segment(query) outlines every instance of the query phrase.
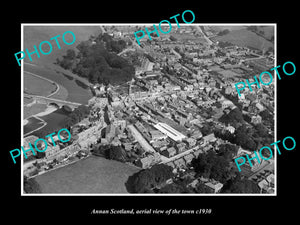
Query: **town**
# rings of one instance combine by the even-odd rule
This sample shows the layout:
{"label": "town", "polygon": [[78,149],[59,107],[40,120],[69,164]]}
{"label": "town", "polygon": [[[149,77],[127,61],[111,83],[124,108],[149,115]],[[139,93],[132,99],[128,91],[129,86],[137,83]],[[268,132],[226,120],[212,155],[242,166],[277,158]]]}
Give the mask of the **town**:
{"label": "town", "polygon": [[[252,158],[255,150],[274,141],[274,83],[260,88],[254,87],[250,90],[245,89],[238,97],[234,85],[242,79],[248,79],[251,84],[253,75],[274,67],[274,49],[259,50],[218,41],[217,32],[208,26],[188,25],[189,26],[174,27],[171,34],[166,34],[160,37],[151,34],[153,40],[139,39],[140,45],[135,42],[133,32],[144,28],[146,26],[103,26],[103,30],[114,39],[126,42],[128,46],[117,54],[134,64],[136,75],[130,80],[114,86],[108,82],[95,82],[90,88],[94,95],[89,101],[87,106],[81,106],[74,110],[85,110],[84,117],[78,122],[65,127],[73,134],[69,143],[60,143],[54,136],[55,146],[48,139],[48,149],[43,154],[38,152],[37,156],[25,160],[23,171],[27,179],[70,164],[91,156],[104,157],[137,167],[144,171],[149,171],[166,166],[173,171],[163,181],[150,187],[137,189],[132,192],[146,193],[138,190],[150,190],[155,193],[169,193],[172,185],[186,190],[193,190],[197,193],[231,193],[235,186],[228,187],[228,179],[247,186],[240,193],[274,193],[274,156],[269,160],[253,161],[251,165],[247,162],[240,166],[241,172],[237,169],[234,159],[248,155]],[[24,148],[40,137],[29,135],[24,138]],[[90,38],[89,45],[97,45],[97,38]],[[261,80],[267,82],[269,76],[261,76]],[[262,151],[265,158],[269,157],[268,152]]]}

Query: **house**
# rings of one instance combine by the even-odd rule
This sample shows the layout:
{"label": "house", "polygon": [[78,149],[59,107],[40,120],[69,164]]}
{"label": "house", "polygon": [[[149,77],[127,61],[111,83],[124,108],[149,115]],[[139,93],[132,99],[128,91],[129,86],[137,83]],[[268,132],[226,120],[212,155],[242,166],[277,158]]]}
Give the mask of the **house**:
{"label": "house", "polygon": [[258,104],[257,102],[255,106],[260,110],[258,111],[263,111],[264,110],[264,106],[259,103]]}
{"label": "house", "polygon": [[197,140],[198,140],[203,137],[202,133],[201,132],[197,130],[198,131],[196,131],[190,136],[193,138]]}
{"label": "house", "polygon": [[230,126],[225,127],[225,130],[229,131],[232,135],[235,131],[235,128],[234,127],[229,125]]}
{"label": "house", "polygon": [[251,119],[251,123],[256,124],[254,125],[261,123],[262,121],[262,117],[259,115],[255,116],[252,116]]}
{"label": "house", "polygon": [[269,187],[269,185],[266,179],[261,180],[258,184],[258,185],[262,192],[263,191],[267,192],[267,191]]}
{"label": "house", "polygon": [[159,162],[160,160],[160,154],[156,152],[152,154],[150,154],[147,156],[136,161],[136,163],[135,163],[137,166],[142,168],[145,169]]}
{"label": "house", "polygon": [[186,163],[186,165],[190,164],[192,160],[194,157],[195,156],[191,153],[189,154],[188,154],[183,157]]}
{"label": "house", "polygon": [[223,186],[223,184],[219,182],[215,181],[211,182],[208,182],[204,184],[211,189],[213,189],[211,190],[215,193],[218,193],[221,189]]}
{"label": "house", "polygon": [[271,186],[274,186],[274,174],[269,174],[266,178],[266,179]]}
{"label": "house", "polygon": [[212,133],[203,137],[203,145],[207,145],[208,143],[216,141],[216,137],[215,137],[214,133]]}
{"label": "house", "polygon": [[152,130],[148,133],[150,133],[152,140],[157,140],[166,138],[167,136],[158,130]]}
{"label": "house", "polygon": [[203,152],[200,148],[199,150],[194,151],[193,154],[196,158]]}
{"label": "house", "polygon": [[46,152],[45,150],[45,156],[46,158],[55,154],[59,151],[60,151],[60,147],[61,146],[57,145],[54,146],[48,143],[48,147]]}
{"label": "house", "polygon": [[182,142],[182,143],[177,144],[176,147],[177,148],[179,153],[185,151],[186,149],[185,150],[186,144]]}
{"label": "house", "polygon": [[124,149],[127,151],[131,151],[131,150],[133,147],[134,146],[130,143],[123,143]]}
{"label": "house", "polygon": [[[33,151],[29,151],[26,152],[26,156],[29,157],[27,156],[33,155],[33,152],[35,148],[34,143],[38,138],[37,136],[31,135],[29,136],[24,138],[23,145],[24,146],[22,146],[24,150],[30,149],[29,144],[32,146]],[[42,149],[46,146],[45,145],[44,142],[43,145],[43,146],[37,148]],[[53,143],[51,142],[47,141],[50,143]],[[58,136],[53,136],[56,137]]]}
{"label": "house", "polygon": [[175,159],[174,163],[177,169],[178,168],[183,168],[187,165],[186,164],[183,158],[180,158],[176,160]]}
{"label": "house", "polygon": [[199,182],[199,181],[200,180],[196,179],[194,180],[186,186],[190,187],[195,188],[196,188],[196,187]]}
{"label": "house", "polygon": [[222,108],[224,109],[228,107],[233,107],[234,105],[232,101],[228,100],[224,100],[221,104],[222,104]]}
{"label": "house", "polygon": [[190,137],[191,138],[187,138],[186,141],[188,143],[188,147],[190,147],[190,148],[196,145],[196,140],[195,139]]}
{"label": "house", "polygon": [[168,148],[165,150],[161,152],[161,156],[162,155],[169,158],[175,155],[176,155],[176,149],[173,147],[169,147],[171,148]]}

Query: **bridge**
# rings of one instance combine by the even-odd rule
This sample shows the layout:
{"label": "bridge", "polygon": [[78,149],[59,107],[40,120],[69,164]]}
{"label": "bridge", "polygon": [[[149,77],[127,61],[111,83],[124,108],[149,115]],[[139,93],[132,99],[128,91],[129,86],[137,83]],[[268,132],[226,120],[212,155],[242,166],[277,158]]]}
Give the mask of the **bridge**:
{"label": "bridge", "polygon": [[50,98],[42,96],[35,95],[31,95],[27,94],[24,93],[24,97],[32,98],[36,103],[45,104],[52,104],[56,105],[60,108],[65,105],[69,106],[72,109],[76,108],[82,104],[74,102],[67,101],[63,100]]}

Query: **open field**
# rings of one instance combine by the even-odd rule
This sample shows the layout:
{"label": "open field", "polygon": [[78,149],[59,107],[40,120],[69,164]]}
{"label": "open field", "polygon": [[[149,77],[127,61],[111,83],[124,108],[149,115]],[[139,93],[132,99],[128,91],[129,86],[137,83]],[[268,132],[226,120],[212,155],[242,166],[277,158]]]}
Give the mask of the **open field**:
{"label": "open field", "polygon": [[55,91],[57,89],[56,84],[45,79],[40,78],[37,76],[35,76],[26,72],[24,72],[24,92],[28,94],[38,95],[40,96],[44,96],[46,97]]}
{"label": "open field", "polygon": [[140,170],[136,167],[112,160],[108,160],[104,158],[95,156],[94,155],[67,166],[56,169],[35,177],[36,181],[41,185],[42,193],[68,193],[72,194],[79,193],[128,193],[126,189],[125,184],[129,176],[130,176]]}
{"label": "open field", "polygon": [[46,104],[41,104],[37,103],[39,104],[33,104],[32,106],[26,107],[24,105],[24,109],[23,113],[24,111],[23,118],[25,119],[29,117],[45,110],[46,110],[47,106]]}
{"label": "open field", "polygon": [[[255,33],[245,29],[240,29],[238,30],[233,30],[229,33],[225,35],[221,36],[215,37],[216,40],[225,42],[229,42],[236,45],[241,46],[253,48],[261,50],[266,49],[264,50],[268,50],[269,46],[274,48],[274,44],[272,42],[268,41],[264,38],[255,34]],[[270,35],[270,28],[268,31],[268,35]],[[267,31],[267,28],[263,29]]]}
{"label": "open field", "polygon": [[[53,48],[51,54],[47,55],[40,54],[40,58],[38,58],[36,54],[31,55],[32,60],[31,62],[27,56],[24,60],[27,62],[34,64],[40,65],[53,64],[56,60],[57,57],[60,57],[65,54],[68,49],[76,49],[76,46],[82,41],[86,40],[93,34],[99,34],[100,30],[99,26],[48,26],[50,25],[42,26],[34,26],[24,25],[24,51],[27,47],[29,52],[34,50],[33,46],[36,45],[38,49],[39,44],[43,41],[49,41],[52,45]],[[67,31],[71,31],[75,34],[76,40],[72,45],[67,45],[63,42],[62,37],[63,33]],[[61,35],[57,39],[60,45],[61,49],[58,49],[57,45],[55,41],[49,39],[57,35]],[[72,42],[72,36],[69,34],[65,36],[67,42]],[[47,45],[42,45],[45,52],[49,51],[43,46],[48,47]]]}

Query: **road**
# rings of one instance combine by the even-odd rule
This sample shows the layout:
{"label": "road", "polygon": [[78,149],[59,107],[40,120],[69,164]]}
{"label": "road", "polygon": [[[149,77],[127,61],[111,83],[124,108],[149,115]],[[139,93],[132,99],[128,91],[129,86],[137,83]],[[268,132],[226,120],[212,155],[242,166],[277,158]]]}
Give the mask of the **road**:
{"label": "road", "polygon": [[129,126],[128,124],[128,127],[131,131],[136,140],[137,140],[145,151],[150,152],[156,152],[154,148],[150,145],[140,133],[131,123]]}
{"label": "road", "polygon": [[163,160],[160,162],[165,164],[169,162],[174,161],[180,158],[182,158],[182,157],[191,153],[198,149],[198,147],[194,147],[188,150],[178,154],[170,158],[165,157],[165,159],[161,159]]}
{"label": "road", "polygon": [[58,99],[48,98],[49,97],[40,96],[36,95],[24,94],[24,96],[29,97],[35,98],[39,98],[55,102],[59,102],[60,103],[73,105],[78,106],[82,105],[82,104],[74,102],[66,101]]}

